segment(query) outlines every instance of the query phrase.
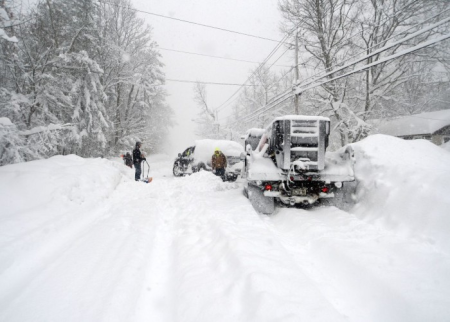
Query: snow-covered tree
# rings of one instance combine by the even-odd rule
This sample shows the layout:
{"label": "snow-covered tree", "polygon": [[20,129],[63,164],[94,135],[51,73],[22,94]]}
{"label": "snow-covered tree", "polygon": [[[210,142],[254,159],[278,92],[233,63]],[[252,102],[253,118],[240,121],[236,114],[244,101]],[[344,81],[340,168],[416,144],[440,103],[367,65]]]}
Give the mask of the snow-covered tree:
{"label": "snow-covered tree", "polygon": [[36,158],[36,156],[34,152],[26,146],[23,135],[21,136],[16,126],[11,122],[9,118],[4,117],[0,117],[0,166],[8,164],[17,163],[30,160]]}
{"label": "snow-covered tree", "polygon": [[[365,120],[373,118],[383,118],[404,113],[406,107],[413,108],[409,102],[414,98],[410,95],[413,88],[416,94],[423,93],[425,98],[430,82],[448,82],[448,77],[437,77],[436,70],[443,70],[443,52],[438,50],[439,45],[402,56],[395,60],[383,61],[385,57],[392,55],[443,32],[444,26],[439,29],[434,29],[408,41],[399,43],[379,53],[374,53],[387,44],[391,44],[443,18],[439,13],[448,7],[448,2],[439,0],[427,1],[403,0],[357,0],[279,0],[279,6],[283,17],[282,30],[286,32],[300,27],[298,37],[303,49],[300,54],[303,59],[314,65],[314,75],[309,81],[325,75],[321,80],[327,82],[309,93],[309,99],[305,103],[306,107],[317,114],[329,116],[333,122],[335,135],[341,145],[359,140],[369,133],[370,127]],[[354,65],[338,72],[328,73],[365,55],[369,56],[358,65]],[[356,72],[363,64],[378,63],[362,72]],[[353,70],[356,74],[337,80],[333,78]],[[445,91],[444,86],[439,90],[435,87],[433,93]],[[428,109],[423,105],[415,111]],[[418,78],[426,79],[424,83]]]}
{"label": "snow-covered tree", "polygon": [[17,38],[13,35],[14,33],[14,25],[15,23],[13,18],[13,14],[9,6],[9,1],[4,0],[0,0],[0,42],[9,42],[16,43],[18,42]]}
{"label": "snow-covered tree", "polygon": [[[0,116],[8,117],[16,127],[23,140],[17,142],[29,147],[35,157],[47,157],[55,154],[75,153],[84,156],[99,156],[131,148],[137,140],[147,142],[146,147],[156,150],[162,144],[172,123],[173,112],[165,102],[166,93],[159,87],[165,82],[156,42],[152,40],[151,28],[139,19],[128,0],[114,0],[108,3],[95,0],[42,0],[26,14],[14,28],[14,33],[20,41],[12,45],[4,40],[0,40]],[[11,18],[10,10],[3,10],[5,1],[1,0],[0,24],[4,21],[2,12],[7,12]]]}
{"label": "snow-covered tree", "polygon": [[208,103],[206,85],[198,82],[193,87],[194,96],[193,98],[199,110],[197,117],[193,120],[197,123],[197,127],[196,134],[200,137],[205,138],[216,139],[223,138],[218,120],[218,111],[211,108]]}

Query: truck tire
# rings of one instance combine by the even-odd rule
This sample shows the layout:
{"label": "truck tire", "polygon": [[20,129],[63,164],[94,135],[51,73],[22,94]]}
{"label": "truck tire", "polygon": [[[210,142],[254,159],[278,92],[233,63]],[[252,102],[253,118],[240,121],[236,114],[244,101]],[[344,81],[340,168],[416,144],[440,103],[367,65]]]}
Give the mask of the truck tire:
{"label": "truck tire", "polygon": [[252,185],[248,185],[247,191],[248,195],[248,197],[253,207],[256,211],[260,213],[269,215],[273,213],[275,210],[275,205],[274,198],[270,197],[265,197],[262,190]]}
{"label": "truck tire", "polygon": [[183,172],[178,162],[175,162],[173,168],[173,174],[175,177],[179,177],[183,176]]}

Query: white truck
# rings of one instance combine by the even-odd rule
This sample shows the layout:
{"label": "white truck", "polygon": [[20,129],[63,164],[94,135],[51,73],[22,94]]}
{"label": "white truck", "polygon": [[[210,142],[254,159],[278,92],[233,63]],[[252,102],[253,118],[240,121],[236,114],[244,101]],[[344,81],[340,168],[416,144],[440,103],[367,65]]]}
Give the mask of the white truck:
{"label": "white truck", "polygon": [[353,167],[355,160],[353,150],[350,145],[336,152],[326,152],[330,130],[330,121],[327,117],[313,116],[289,115],[277,118],[265,129],[252,129],[248,131],[245,143],[246,153],[240,156],[244,161],[244,167],[241,175],[245,179],[244,192],[250,200],[254,208],[260,213],[271,214],[275,208],[275,199],[286,205],[299,205],[308,206],[314,204],[320,199],[334,198],[337,190],[342,189],[344,184],[355,180]]}

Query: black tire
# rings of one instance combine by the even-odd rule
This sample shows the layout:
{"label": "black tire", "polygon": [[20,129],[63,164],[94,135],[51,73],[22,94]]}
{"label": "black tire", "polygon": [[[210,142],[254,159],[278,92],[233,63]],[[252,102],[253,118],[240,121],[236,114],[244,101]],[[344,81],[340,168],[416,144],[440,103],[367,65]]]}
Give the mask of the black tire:
{"label": "black tire", "polygon": [[264,214],[270,215],[271,214],[275,211],[275,202],[273,197],[265,197],[263,191],[257,187],[252,185],[248,185],[247,191],[249,200],[252,204],[253,208],[258,212]]}
{"label": "black tire", "polygon": [[199,162],[197,167],[199,172],[201,170],[203,170],[201,169],[206,170],[206,166],[203,162]]}
{"label": "black tire", "polygon": [[243,195],[248,199],[249,199],[248,190],[248,188],[244,186],[243,191]]}
{"label": "black tire", "polygon": [[183,176],[183,172],[178,162],[175,162],[173,168],[173,174],[175,177],[179,177]]}

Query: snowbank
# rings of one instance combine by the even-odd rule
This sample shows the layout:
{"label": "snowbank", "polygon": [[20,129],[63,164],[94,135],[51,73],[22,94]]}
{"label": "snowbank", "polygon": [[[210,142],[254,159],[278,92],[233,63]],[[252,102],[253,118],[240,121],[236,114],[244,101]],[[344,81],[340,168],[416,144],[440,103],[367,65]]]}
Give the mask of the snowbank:
{"label": "snowbank", "polygon": [[97,202],[108,197],[109,193],[115,188],[122,179],[119,164],[105,159],[86,159],[74,155],[56,156],[48,159],[4,166],[0,168],[0,204],[7,205],[6,213],[14,216],[31,207],[36,208],[41,206],[46,208],[50,207],[59,208],[74,204]]}
{"label": "snowbank", "polygon": [[448,252],[450,245],[450,154],[439,147],[425,140],[407,141],[386,135],[373,135],[360,142],[353,145],[356,158],[355,173],[358,183],[356,197],[357,203],[352,211],[359,217],[405,236],[421,239],[440,246]]}
{"label": "snowbank", "polygon": [[73,155],[67,156],[56,156],[49,159],[16,164],[0,167],[0,204],[2,208],[0,215],[0,271],[0,302],[14,296],[18,292],[43,269],[69,247],[73,241],[73,236],[82,235],[91,223],[98,220],[104,213],[97,211],[101,207],[105,207],[105,202],[120,182],[129,180],[123,174],[126,169],[123,165],[104,159],[86,159]]}

